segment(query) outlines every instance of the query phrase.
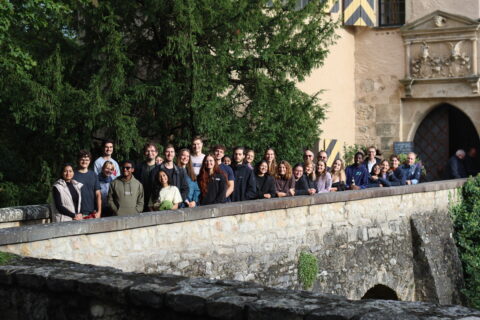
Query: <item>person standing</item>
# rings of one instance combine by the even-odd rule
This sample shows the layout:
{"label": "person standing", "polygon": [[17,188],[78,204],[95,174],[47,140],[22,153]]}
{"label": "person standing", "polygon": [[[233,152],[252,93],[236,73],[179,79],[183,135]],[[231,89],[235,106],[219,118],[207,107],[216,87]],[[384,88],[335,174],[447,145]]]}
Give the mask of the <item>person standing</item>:
{"label": "person standing", "polygon": [[268,171],[270,175],[274,177],[277,173],[277,169],[276,156],[275,152],[273,148],[267,148],[265,151],[263,159],[266,160],[269,168]]}
{"label": "person standing", "polygon": [[238,201],[242,201],[255,199],[256,195],[256,183],[254,175],[252,170],[248,166],[244,164],[245,154],[245,149],[242,147],[235,147],[233,154],[233,163],[232,167],[235,177],[234,189],[231,198],[232,202]]}
{"label": "person standing", "polygon": [[127,160],[123,162],[121,167],[122,175],[111,183],[108,195],[108,202],[110,207],[114,214],[121,216],[140,213],[143,211],[144,205],[144,194],[142,185],[133,175],[134,169],[133,162]]}
{"label": "person standing", "polygon": [[97,174],[88,169],[91,162],[92,157],[89,151],[81,150],[78,155],[77,159],[78,163],[78,167],[74,174],[74,179],[82,184],[81,193],[81,207],[80,212],[85,216],[89,216],[97,218],[101,217],[102,200],[101,195],[101,190]]}
{"label": "person standing", "polygon": [[316,185],[316,189],[318,193],[325,193],[330,192],[330,190],[332,186],[332,179],[331,174],[327,171],[327,167],[325,162],[322,160],[318,160],[317,163],[317,167],[316,178],[317,176]]}
{"label": "person standing", "polygon": [[203,141],[201,137],[199,136],[195,136],[192,141],[192,152],[191,157],[192,165],[196,176],[197,175],[198,175],[203,162],[203,160],[205,156],[202,152],[203,145]]}
{"label": "person standing", "polygon": [[98,175],[102,170],[103,165],[105,161],[109,161],[113,163],[114,167],[114,171],[112,173],[112,178],[115,179],[121,175],[119,164],[112,157],[112,156],[114,149],[114,144],[112,140],[104,140],[102,144],[102,156],[96,159],[94,163],[94,172]]}
{"label": "person standing", "polygon": [[199,202],[200,190],[197,181],[197,177],[194,172],[191,160],[190,153],[189,149],[181,149],[179,152],[179,156],[177,159],[177,166],[186,170],[186,174],[187,182],[189,187],[189,191],[187,197],[185,201],[186,206],[192,208],[196,206]]}
{"label": "person standing", "polygon": [[449,160],[447,165],[448,173],[448,179],[456,179],[465,178],[467,177],[467,173],[464,165],[464,161],[466,154],[464,150],[460,149],[456,151],[456,153]]}
{"label": "person standing", "polygon": [[227,178],[227,180],[226,202],[230,202],[230,197],[234,190],[234,186],[235,178],[234,173],[230,165],[228,165],[222,162],[223,160],[226,156],[225,155],[226,147],[223,145],[217,144],[219,145],[216,145],[212,148],[213,154],[217,164],[222,171],[226,174]]}
{"label": "person standing", "polygon": [[371,172],[374,165],[376,165],[376,164],[380,166],[381,162],[381,160],[376,157],[377,153],[377,149],[373,146],[370,146],[367,151],[367,155],[368,155],[367,159],[364,160],[363,164],[366,168],[368,172]]}
{"label": "person standing", "polygon": [[401,170],[402,170],[404,176],[405,182],[408,185],[414,185],[419,183],[420,181],[421,173],[421,169],[419,165],[415,163],[416,161],[416,154],[412,152],[411,152],[407,154],[407,159],[405,164],[401,166]]}
{"label": "person standing", "polygon": [[295,195],[295,179],[292,173],[292,169],[290,165],[286,160],[281,160],[277,167],[277,172],[275,176],[275,184],[277,195],[277,197],[286,197]]}
{"label": "person standing", "polygon": [[247,149],[245,153],[246,153],[245,162],[246,165],[252,170],[254,170],[254,167],[255,153],[253,149]]}
{"label": "person standing", "polygon": [[198,176],[198,182],[201,190],[200,203],[202,205],[207,205],[212,204],[221,203],[225,201],[226,191],[227,190],[226,177],[225,173],[220,169],[213,155],[206,155],[203,162],[200,172]]}
{"label": "person standing", "polygon": [[53,222],[62,222],[76,220],[82,220],[84,216],[80,213],[81,199],[81,192],[82,184],[73,179],[74,175],[74,171],[71,164],[66,164],[62,166],[61,174],[61,178],[54,183],[52,190],[52,197],[53,201],[52,208],[52,218]]}
{"label": "person standing", "polygon": [[142,184],[144,191],[144,205],[143,212],[149,211],[148,203],[151,198],[152,188],[152,178],[151,174],[156,166],[156,159],[158,155],[158,151],[156,145],[152,143],[146,143],[143,149],[145,160],[138,164],[135,168],[134,172],[134,177]]}
{"label": "person standing", "polygon": [[102,195],[102,217],[112,216],[112,212],[108,206],[108,193],[111,182],[113,181],[112,174],[115,169],[112,162],[107,160],[102,167],[102,171],[98,174],[98,178],[100,186],[100,190]]}
{"label": "person standing", "polygon": [[366,166],[362,165],[363,161],[363,152],[357,152],[354,157],[354,163],[346,168],[346,180],[347,178],[346,184],[349,189],[354,190],[363,189],[367,187],[369,174]]}
{"label": "person standing", "polygon": [[265,160],[261,160],[257,165],[255,169],[255,173],[257,193],[257,199],[268,199],[272,198],[276,196],[275,182],[272,176],[268,175],[268,164]]}
{"label": "person standing", "polygon": [[159,183],[160,187],[159,194],[153,196],[154,201],[150,201],[149,206],[153,211],[164,210],[175,210],[179,208],[179,204],[183,202],[179,191],[176,186],[172,186],[169,182],[169,178],[165,171],[159,169],[156,179]]}
{"label": "person standing", "polygon": [[316,193],[316,189],[310,189],[309,186],[306,176],[307,175],[304,175],[303,163],[299,163],[294,166],[293,170],[293,174],[295,181],[295,194],[296,196],[305,195],[312,195]]}
{"label": "person standing", "polygon": [[467,175],[467,176],[471,176],[475,177],[478,174],[479,170],[478,168],[477,149],[476,147],[470,147],[465,157],[464,162]]}
{"label": "person standing", "polygon": [[307,148],[303,150],[303,163],[307,163],[305,162],[310,161],[313,163],[314,159],[314,152]]}

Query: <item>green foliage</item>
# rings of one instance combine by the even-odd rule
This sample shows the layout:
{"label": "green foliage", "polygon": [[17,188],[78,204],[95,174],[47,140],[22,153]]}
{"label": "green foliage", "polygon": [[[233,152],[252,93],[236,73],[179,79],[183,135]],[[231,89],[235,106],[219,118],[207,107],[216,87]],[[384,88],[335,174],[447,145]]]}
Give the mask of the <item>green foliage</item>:
{"label": "green foliage", "polygon": [[0,266],[2,265],[6,265],[11,262],[14,258],[19,257],[13,254],[4,252],[0,252]]}
{"label": "green foliage", "polygon": [[336,25],[324,12],[324,1],[311,1],[303,10],[295,10],[296,0],[220,0],[134,1],[126,0],[82,1],[60,0],[6,0],[0,5],[0,148],[4,152],[0,161],[0,206],[44,202],[62,163],[74,160],[77,151],[82,148],[95,149],[103,138],[108,137],[117,142],[115,159],[135,158],[146,140],[188,146],[192,137],[199,134],[207,138],[207,145],[222,143],[228,146],[245,145],[261,153],[268,146],[274,147],[281,158],[294,162],[301,160],[301,149],[314,143],[320,133],[318,126],[325,116],[325,106],[321,104],[318,95],[307,95],[296,88],[295,82],[304,80],[314,68],[321,66],[328,52],[328,46],[334,42]]}
{"label": "green foliage", "polygon": [[345,165],[346,166],[350,165],[354,163],[354,157],[357,152],[362,152],[366,156],[368,147],[364,145],[354,144],[353,146],[345,145],[344,144],[343,151],[343,158]]}
{"label": "green foliage", "polygon": [[298,278],[304,289],[308,289],[312,287],[317,277],[318,271],[318,260],[313,254],[305,252],[301,252],[299,257],[298,264]]}
{"label": "green foliage", "polygon": [[468,299],[471,306],[480,310],[480,175],[475,178],[470,178],[460,190],[461,194],[461,200],[456,204],[452,206],[450,210],[454,225],[455,232],[454,235],[459,252],[463,267],[466,287],[465,294]]}

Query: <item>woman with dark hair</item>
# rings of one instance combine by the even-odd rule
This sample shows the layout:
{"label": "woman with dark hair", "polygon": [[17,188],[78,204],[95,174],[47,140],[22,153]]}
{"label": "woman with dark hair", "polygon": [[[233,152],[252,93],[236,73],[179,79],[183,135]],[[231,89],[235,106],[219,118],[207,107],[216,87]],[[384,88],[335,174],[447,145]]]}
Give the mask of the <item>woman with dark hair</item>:
{"label": "woman with dark hair", "polygon": [[200,194],[200,189],[197,182],[197,177],[195,174],[192,163],[189,149],[181,149],[179,152],[179,156],[177,159],[177,167],[186,169],[186,175],[189,191],[185,203],[187,206],[191,208],[196,206],[198,202]]}
{"label": "woman with dark hair", "polygon": [[372,167],[368,180],[367,188],[383,187],[382,180],[381,182],[380,175],[380,167],[378,164],[374,164]]}
{"label": "woman with dark hair", "polygon": [[274,177],[277,173],[276,153],[275,153],[274,149],[269,147],[265,151],[263,159],[264,160],[267,162],[268,166],[268,172],[270,176]]}
{"label": "woman with dark hair", "polygon": [[[275,181],[276,191],[277,197],[281,197],[294,196],[295,194],[295,180],[292,173],[292,169],[290,165],[287,161],[283,160],[277,165],[277,171],[275,177]],[[268,159],[267,162],[268,164]]]}
{"label": "woman with dark hair", "polygon": [[293,170],[293,174],[295,182],[295,195],[312,195],[316,193],[316,189],[315,188],[311,189],[309,187],[306,175],[304,175],[304,173],[303,164],[299,163],[294,166]]}
{"label": "woman with dark hair", "polygon": [[318,193],[323,193],[330,192],[330,191],[332,184],[332,180],[331,175],[327,170],[327,166],[324,160],[318,160],[317,165],[317,173],[316,171],[317,179],[316,184],[316,189]]}
{"label": "woman with dark hair", "polygon": [[179,189],[175,186],[171,184],[170,179],[167,173],[164,169],[160,169],[157,173],[155,177],[155,181],[156,187],[153,189],[155,190],[152,197],[154,199],[150,201],[149,206],[152,211],[165,210],[176,210],[182,202],[182,198]]}
{"label": "woman with dark hair", "polygon": [[400,186],[401,182],[390,169],[390,166],[388,160],[384,160],[381,162],[380,169],[380,175],[379,179],[384,187],[396,186]]}
{"label": "woman with dark hair", "polygon": [[200,198],[200,205],[206,205],[211,204],[220,203],[224,202],[226,197],[227,183],[227,178],[225,174],[219,167],[213,155],[209,154],[204,157],[204,158],[200,172],[198,176],[198,181],[200,188],[201,193]]}
{"label": "woman with dark hair", "polygon": [[232,163],[231,157],[227,155],[226,155],[224,156],[223,156],[222,160],[221,160],[223,164],[230,166]]}
{"label": "woman with dark hair", "polygon": [[52,220],[55,222],[60,222],[76,220],[82,220],[84,216],[80,213],[81,199],[81,194],[80,190],[83,185],[72,178],[75,176],[72,164],[66,164],[62,166],[61,173],[61,178],[56,181],[53,186],[52,191],[53,204],[52,205]]}
{"label": "woman with dark hair", "polygon": [[346,187],[346,177],[344,165],[343,161],[340,159],[336,159],[333,163],[330,171],[332,179],[332,186],[330,189],[331,192],[341,191],[345,191]]}
{"label": "woman with dark hair", "polygon": [[257,199],[267,199],[275,197],[276,195],[275,181],[273,177],[268,174],[268,164],[265,160],[261,160],[255,167],[256,188],[257,192]]}
{"label": "woman with dark hair", "polygon": [[403,171],[401,170],[400,161],[399,157],[395,154],[392,154],[390,157],[390,171],[392,172],[399,182],[399,185],[405,185],[406,183],[406,179]]}

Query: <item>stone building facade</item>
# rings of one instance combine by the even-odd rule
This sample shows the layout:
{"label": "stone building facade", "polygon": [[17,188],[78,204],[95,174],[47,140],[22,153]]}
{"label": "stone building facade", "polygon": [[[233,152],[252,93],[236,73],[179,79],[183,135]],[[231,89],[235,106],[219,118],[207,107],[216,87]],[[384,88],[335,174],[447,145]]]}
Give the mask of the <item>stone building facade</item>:
{"label": "stone building facade", "polygon": [[409,0],[340,0],[330,2],[333,9],[330,13],[333,19],[343,19],[343,26],[338,30],[339,39],[333,47],[323,67],[314,71],[306,81],[298,86],[309,94],[324,89],[323,101],[329,104],[328,118],[321,126],[323,133],[318,148],[326,148],[332,139],[338,140],[334,153],[341,151],[344,144],[375,145],[387,154],[394,152],[395,142],[413,142],[412,148],[420,155],[433,179],[442,176],[444,162],[459,148],[466,148],[479,145],[478,131],[480,127],[480,105],[478,59],[478,39],[480,24],[480,0],[431,0],[427,1]]}

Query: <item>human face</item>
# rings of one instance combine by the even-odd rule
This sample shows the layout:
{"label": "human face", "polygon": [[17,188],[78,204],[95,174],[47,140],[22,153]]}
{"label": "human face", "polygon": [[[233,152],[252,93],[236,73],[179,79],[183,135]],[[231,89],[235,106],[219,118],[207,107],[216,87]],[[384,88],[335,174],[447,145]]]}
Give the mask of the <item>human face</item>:
{"label": "human face", "polygon": [[155,159],[155,164],[158,165],[162,164],[164,160],[162,157],[158,156],[156,156]]}
{"label": "human face", "polygon": [[65,182],[69,182],[73,179],[74,175],[74,172],[72,167],[70,166],[65,166],[62,173],[62,178]]}
{"label": "human face", "polygon": [[265,156],[265,160],[266,160],[270,163],[275,160],[275,154],[273,150],[270,149],[266,151]]}
{"label": "human face", "polygon": [[185,166],[187,165],[190,159],[190,153],[187,151],[183,151],[180,155],[180,163]]}
{"label": "human face", "polygon": [[317,172],[319,173],[323,173],[325,170],[326,169],[325,164],[323,161],[321,161],[317,163]]}
{"label": "human face", "polygon": [[253,151],[249,151],[246,156],[246,160],[248,164],[249,163],[251,164],[254,160],[255,155]]}
{"label": "human face", "polygon": [[312,164],[309,164],[305,166],[305,172],[308,176],[309,175],[313,172],[314,169]]}
{"label": "human face", "polygon": [[223,163],[226,165],[231,165],[231,158],[227,156],[223,158]]}
{"label": "human face", "polygon": [[268,167],[267,163],[264,162],[260,164],[259,169],[259,173],[262,175],[266,174],[268,171]]}
{"label": "human face", "polygon": [[111,164],[107,165],[102,169],[103,176],[107,177],[111,176],[114,170],[115,170],[113,165]]}
{"label": "human face", "polygon": [[355,158],[355,164],[359,165],[360,164],[363,162],[363,156],[360,154],[358,154]]}
{"label": "human face", "polygon": [[293,172],[296,179],[300,179],[303,175],[303,167],[299,166],[297,166],[294,170],[294,172]]}
{"label": "human face", "polygon": [[341,169],[341,161],[339,160],[335,160],[332,166],[333,171],[336,172],[340,171]]}
{"label": "human face", "polygon": [[376,165],[375,165],[373,169],[373,171],[372,169],[374,175],[379,175],[380,173],[380,166]]}
{"label": "human face", "polygon": [[113,152],[113,144],[111,143],[106,143],[104,146],[103,153],[104,151],[104,156],[111,156]]}
{"label": "human face", "polygon": [[162,171],[160,171],[159,176],[158,178],[160,183],[163,187],[168,186],[168,177],[166,173]]}
{"label": "human face", "polygon": [[387,173],[389,171],[390,167],[389,163],[387,162],[389,161],[383,161],[381,165],[381,172],[383,173]]}
{"label": "human face", "polygon": [[89,157],[82,157],[79,161],[79,167],[82,169],[88,169],[89,166],[91,161]]}
{"label": "human face", "polygon": [[145,152],[144,154],[147,160],[151,161],[155,159],[157,157],[158,153],[158,152],[155,147],[148,147]]}
{"label": "human face", "polygon": [[224,150],[222,149],[215,149],[214,151],[214,155],[217,161],[221,161],[221,160],[224,156]]}
{"label": "human face", "polygon": [[134,170],[132,164],[128,163],[126,163],[121,167],[123,177],[128,180],[129,179],[130,179]]}
{"label": "human face", "polygon": [[319,159],[317,160],[322,160],[326,162],[328,159],[327,153],[325,152],[320,152],[318,156]]}
{"label": "human face", "polygon": [[286,174],[287,170],[285,165],[284,164],[280,164],[278,168],[278,171],[280,176],[284,176]]}
{"label": "human face", "polygon": [[214,168],[215,160],[212,156],[206,156],[205,161],[204,161],[206,169],[208,169],[210,171]]}
{"label": "human face", "polygon": [[197,139],[192,142],[192,150],[194,154],[200,154],[202,152],[203,144],[201,140],[199,139]]}
{"label": "human face", "polygon": [[373,160],[375,158],[376,154],[376,149],[372,148],[369,148],[368,150],[368,154],[369,158]]}
{"label": "human face", "polygon": [[237,164],[241,164],[243,161],[245,157],[244,150],[240,149],[236,149],[234,153],[234,160]]}
{"label": "human face", "polygon": [[399,164],[399,159],[395,157],[391,159],[392,163],[392,168],[394,169],[398,168]]}
{"label": "human face", "polygon": [[415,163],[416,157],[413,153],[411,153],[407,155],[407,160],[409,165],[413,165]]}
{"label": "human face", "polygon": [[167,148],[164,153],[165,157],[165,160],[168,162],[173,162],[173,160],[175,156],[175,149],[170,147],[171,148]]}
{"label": "human face", "polygon": [[304,161],[309,160],[313,161],[314,155],[312,151],[308,150],[307,149],[304,153],[303,157]]}

